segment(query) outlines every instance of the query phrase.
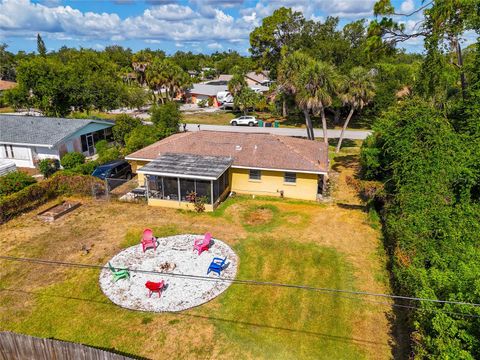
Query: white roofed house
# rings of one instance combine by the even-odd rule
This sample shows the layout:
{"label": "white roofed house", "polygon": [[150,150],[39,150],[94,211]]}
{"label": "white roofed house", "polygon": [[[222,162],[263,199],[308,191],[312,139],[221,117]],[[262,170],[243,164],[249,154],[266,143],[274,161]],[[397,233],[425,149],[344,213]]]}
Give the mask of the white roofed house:
{"label": "white roofed house", "polygon": [[114,123],[106,120],[53,118],[47,117],[34,117],[14,115],[0,115],[0,160],[6,159],[14,162],[17,167],[34,168],[39,160],[51,158],[60,160],[63,155],[69,152],[80,152],[87,156],[95,155],[95,145],[98,141],[106,139],[108,141],[112,139],[112,128]]}

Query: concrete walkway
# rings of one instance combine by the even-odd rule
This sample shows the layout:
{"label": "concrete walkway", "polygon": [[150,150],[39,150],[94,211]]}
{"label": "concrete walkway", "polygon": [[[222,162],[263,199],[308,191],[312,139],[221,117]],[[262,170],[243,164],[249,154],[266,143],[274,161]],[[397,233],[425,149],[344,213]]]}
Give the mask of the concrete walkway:
{"label": "concrete walkway", "polygon": [[[301,137],[305,137],[307,136],[305,128],[290,128],[282,127],[278,128],[268,127],[257,127],[239,126],[217,125],[200,124],[200,130],[236,132],[253,133],[270,133],[278,135]],[[353,140],[364,140],[367,136],[371,134],[371,131],[359,130],[345,130],[345,138]],[[339,138],[341,130],[328,129],[328,138]],[[199,124],[187,124],[187,131],[199,131]],[[323,133],[322,129],[314,128],[315,137],[323,138]],[[183,125],[180,125],[180,130],[183,131]]]}

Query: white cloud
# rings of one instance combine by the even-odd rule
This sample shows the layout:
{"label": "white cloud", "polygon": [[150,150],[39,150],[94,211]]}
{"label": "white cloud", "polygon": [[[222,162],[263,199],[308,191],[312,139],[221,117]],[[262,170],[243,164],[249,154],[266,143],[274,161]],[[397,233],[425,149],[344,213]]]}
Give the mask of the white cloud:
{"label": "white cloud", "polygon": [[403,13],[407,14],[412,12],[414,9],[415,5],[413,0],[406,0],[401,4],[400,8],[402,12]]}
{"label": "white cloud", "polygon": [[210,49],[213,49],[218,50],[223,48],[223,47],[220,43],[214,42],[215,43],[211,43],[206,46]]}

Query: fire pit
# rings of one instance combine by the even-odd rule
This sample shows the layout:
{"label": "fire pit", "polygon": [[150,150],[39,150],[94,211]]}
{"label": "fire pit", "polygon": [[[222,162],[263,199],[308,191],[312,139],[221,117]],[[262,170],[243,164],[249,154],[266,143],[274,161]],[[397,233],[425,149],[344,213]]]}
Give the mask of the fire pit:
{"label": "fire pit", "polygon": [[[130,272],[130,279],[123,279],[115,282],[107,263],[100,273],[100,286],[105,295],[114,303],[128,309],[158,312],[168,311],[175,312],[201,305],[213,299],[226,290],[231,284],[230,280],[235,278],[237,270],[238,258],[234,251],[225,243],[217,239],[213,239],[211,248],[200,255],[192,250],[195,238],[203,238],[203,235],[178,235],[165,238],[159,238],[156,252],[152,248],[143,253],[141,244],[130,247],[119,253],[109,260],[114,268],[127,268]],[[221,279],[214,273],[206,274],[211,262],[214,257],[227,258],[226,263],[227,265],[221,273]],[[149,297],[149,293],[145,285],[148,281],[153,282],[166,282],[160,298],[155,296]]]}
{"label": "fire pit", "polygon": [[176,264],[174,263],[164,262],[166,263],[161,264],[158,269],[159,272],[171,272],[176,268]]}

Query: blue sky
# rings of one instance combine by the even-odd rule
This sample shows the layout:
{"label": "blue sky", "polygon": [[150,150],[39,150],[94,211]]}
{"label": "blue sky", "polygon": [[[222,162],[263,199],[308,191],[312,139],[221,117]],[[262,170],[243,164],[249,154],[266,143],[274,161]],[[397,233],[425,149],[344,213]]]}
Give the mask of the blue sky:
{"label": "blue sky", "polygon": [[[143,48],[162,49],[170,54],[178,50],[208,53],[232,49],[247,55],[249,46],[248,37],[251,30],[260,24],[262,19],[281,6],[291,7],[304,13],[306,18],[321,21],[330,15],[340,17],[342,25],[360,18],[371,19],[373,4],[377,0],[183,0],[18,0],[0,0],[0,42],[6,42],[10,51],[32,51],[36,49],[36,34],[41,33],[49,51],[65,45],[71,47],[89,47],[100,50],[106,46],[116,44],[131,48],[135,51]],[[407,12],[418,6],[419,0],[394,0],[395,6]],[[422,51],[422,41],[418,39],[406,45],[409,51]],[[415,18],[407,21],[407,27],[416,24]]]}

